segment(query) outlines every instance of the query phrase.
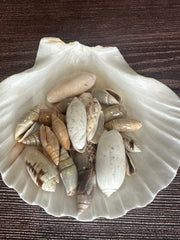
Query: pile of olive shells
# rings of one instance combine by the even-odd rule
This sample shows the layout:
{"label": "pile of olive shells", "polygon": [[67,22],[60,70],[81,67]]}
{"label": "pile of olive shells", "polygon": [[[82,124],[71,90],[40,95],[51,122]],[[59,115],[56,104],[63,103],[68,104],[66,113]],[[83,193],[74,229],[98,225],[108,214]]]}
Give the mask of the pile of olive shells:
{"label": "pile of olive shells", "polygon": [[40,106],[35,106],[21,118],[16,127],[15,134],[15,140],[20,143],[31,146],[25,150],[25,162],[27,170],[35,184],[45,191],[55,192],[56,184],[61,180],[64,185],[67,196],[77,195],[77,211],[79,215],[89,206],[93,198],[96,183],[103,193],[108,197],[117,190],[119,189],[123,182],[126,174],[130,176],[136,173],[136,169],[131,158],[130,152],[139,152],[141,151],[132,138],[126,132],[136,131],[142,127],[141,121],[126,118],[126,111],[122,104],[122,99],[117,93],[110,89],[99,89],[94,87],[97,78],[94,74],[86,72],[80,72],[75,77],[57,86],[49,92],[46,99],[47,109],[41,109]]}

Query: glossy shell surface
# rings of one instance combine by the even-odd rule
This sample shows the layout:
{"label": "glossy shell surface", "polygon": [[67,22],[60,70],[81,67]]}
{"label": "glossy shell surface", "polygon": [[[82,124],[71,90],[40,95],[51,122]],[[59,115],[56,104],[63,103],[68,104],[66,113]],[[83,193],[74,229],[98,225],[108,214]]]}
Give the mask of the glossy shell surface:
{"label": "glossy shell surface", "polygon": [[[145,206],[151,202],[159,191],[169,185],[175,176],[180,163],[180,134],[179,130],[180,122],[180,102],[178,96],[166,86],[152,78],[147,78],[135,73],[128,65],[119,51],[116,47],[104,47],[99,46],[90,48],[77,42],[70,44],[63,43],[60,39],[52,38],[43,38],[40,43],[35,64],[32,68],[27,71],[12,76],[0,83],[0,166],[0,170],[2,178],[7,185],[17,191],[21,198],[30,204],[35,204],[40,206],[46,210],[49,214],[56,216],[71,216],[80,220],[88,221],[99,217],[114,218],[119,217],[127,213],[131,209]],[[29,176],[24,164],[23,154],[8,168],[9,165],[16,155],[16,151],[9,155],[8,153],[15,144],[14,135],[15,129],[20,117],[35,105],[45,103],[45,98],[48,92],[56,85],[66,80],[71,74],[83,71],[93,72],[97,76],[96,87],[115,90],[121,96],[129,118],[137,119],[143,122],[143,127],[132,134],[133,139],[137,142],[142,151],[141,153],[133,153],[133,160],[137,170],[137,174],[131,177],[126,177],[120,189],[109,198],[106,198],[97,187],[92,203],[81,216],[77,216],[76,202],[74,197],[69,199],[65,194],[63,184],[57,184],[55,193],[49,193],[37,188]]]}
{"label": "glossy shell surface", "polygon": [[86,141],[86,131],[87,121],[86,110],[84,104],[76,97],[75,97],[68,107],[67,111],[66,116],[67,127],[70,139],[75,150],[79,152],[83,152],[85,151]]}
{"label": "glossy shell surface", "polygon": [[115,130],[110,130],[112,131],[105,131],[102,135],[101,137],[97,148],[95,168],[96,169],[97,183],[99,187],[106,196],[109,197],[115,192],[119,189],[123,182],[125,177],[126,162],[125,153],[125,148],[123,142],[123,140],[119,132]]}

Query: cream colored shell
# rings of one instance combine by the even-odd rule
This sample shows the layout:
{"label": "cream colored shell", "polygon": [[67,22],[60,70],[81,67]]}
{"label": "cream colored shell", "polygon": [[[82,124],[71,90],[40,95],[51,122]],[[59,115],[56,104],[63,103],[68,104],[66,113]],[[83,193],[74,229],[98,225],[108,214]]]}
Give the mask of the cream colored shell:
{"label": "cream colored shell", "polygon": [[123,140],[119,132],[115,130],[110,130],[112,131],[105,131],[101,137],[98,145],[96,157],[96,173],[98,186],[107,197],[110,197],[112,193],[116,192],[120,187],[122,184],[124,180],[126,167],[125,148],[124,147]]}
{"label": "cream colored shell", "polygon": [[85,151],[86,141],[86,131],[87,121],[86,110],[84,104],[76,97],[75,97],[68,107],[67,111],[66,116],[67,127],[70,139],[74,148],[79,152],[83,152]]}

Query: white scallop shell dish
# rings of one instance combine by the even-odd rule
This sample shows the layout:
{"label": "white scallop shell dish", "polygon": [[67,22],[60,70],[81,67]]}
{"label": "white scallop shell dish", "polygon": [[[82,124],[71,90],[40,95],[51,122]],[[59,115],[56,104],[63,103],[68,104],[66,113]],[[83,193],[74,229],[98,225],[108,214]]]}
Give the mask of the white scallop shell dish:
{"label": "white scallop shell dish", "polygon": [[[131,209],[145,206],[151,202],[160,190],[168,186],[175,176],[180,163],[180,101],[177,95],[165,85],[154,79],[141,76],[132,70],[116,47],[101,47],[103,46],[90,47],[83,45],[78,42],[74,42],[66,44],[58,38],[43,38],[40,42],[35,63],[33,67],[21,73],[16,74],[6,79],[0,84],[0,170],[3,180],[7,186],[14,189],[24,201],[30,204],[41,206],[47,213],[59,217],[66,216],[70,216],[82,221],[89,221],[100,217],[111,218],[109,219],[120,217],[127,213]],[[142,121],[142,128],[131,135],[143,152],[131,153],[137,170],[136,174],[130,177],[126,176],[124,181],[120,188],[108,198],[96,187],[94,197],[91,204],[84,213],[78,216],[76,206],[76,196],[71,197],[67,197],[62,183],[56,183],[56,192],[46,192],[37,187],[29,176],[24,163],[23,153],[18,156],[22,149],[21,144],[18,149],[13,147],[16,143],[14,139],[14,135],[15,129],[20,117],[34,106],[38,104],[44,107],[47,94],[54,86],[64,81],[69,78],[67,77],[82,71],[91,72],[97,76],[96,87],[100,88],[111,89],[117,92],[122,98],[123,103],[127,111],[128,117]],[[12,162],[16,157],[16,161]]]}

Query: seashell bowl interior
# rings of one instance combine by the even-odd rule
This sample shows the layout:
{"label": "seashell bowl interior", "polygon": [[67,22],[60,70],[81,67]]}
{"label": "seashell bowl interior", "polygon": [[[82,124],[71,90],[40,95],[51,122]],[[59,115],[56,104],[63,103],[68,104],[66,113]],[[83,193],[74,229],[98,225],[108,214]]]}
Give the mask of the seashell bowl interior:
{"label": "seashell bowl interior", "polygon": [[[180,102],[178,96],[166,86],[155,79],[144,77],[134,72],[128,65],[119,51],[116,47],[89,47],[76,42],[66,44],[58,38],[43,38],[40,42],[34,66],[30,69],[5,79],[0,85],[0,112],[1,116],[0,123],[0,170],[3,180],[10,188],[14,188],[22,199],[30,204],[35,204],[40,206],[48,213],[57,217],[66,216],[71,216],[82,221],[87,221],[95,219],[99,217],[112,218],[116,218],[122,216],[132,209],[145,206],[152,201],[159,191],[169,185],[175,176],[180,163],[180,134],[179,130],[180,122]],[[43,108],[45,105],[45,98],[48,92],[56,85],[67,80],[74,75],[82,71],[87,71],[96,74],[97,78],[96,87],[113,89],[121,95],[129,117],[137,119],[141,121],[144,126],[139,130],[131,134],[143,151],[132,155],[137,170],[137,174],[130,177],[126,176],[122,186],[118,191],[108,198],[96,187],[95,195],[92,204],[82,215],[77,216],[75,197],[68,198],[65,193],[62,183],[57,184],[56,193],[48,193],[36,187],[26,171],[22,153],[10,167],[9,166],[16,155],[15,152],[9,153],[15,143],[14,136],[15,127],[20,117],[32,107],[38,104]]]}

